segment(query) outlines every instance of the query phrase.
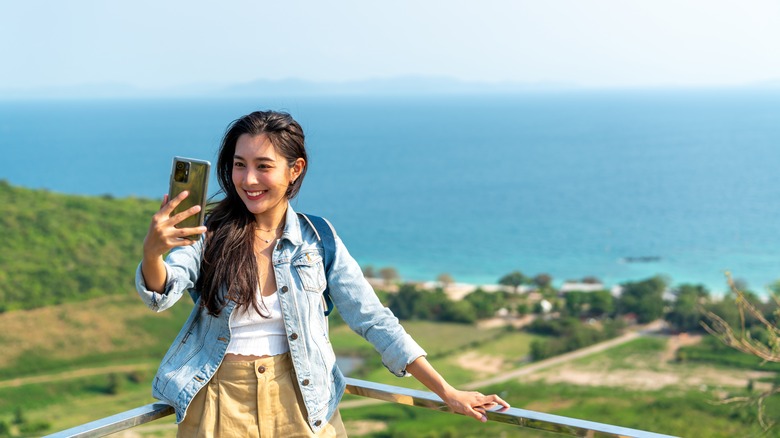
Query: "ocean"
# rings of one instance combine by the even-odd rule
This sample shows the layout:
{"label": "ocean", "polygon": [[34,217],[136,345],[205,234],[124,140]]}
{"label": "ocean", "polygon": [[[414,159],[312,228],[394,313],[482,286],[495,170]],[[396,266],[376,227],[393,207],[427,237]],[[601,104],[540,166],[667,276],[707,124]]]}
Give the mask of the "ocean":
{"label": "ocean", "polygon": [[780,91],[738,90],[659,90],[456,96],[293,97],[215,99],[0,101],[0,178],[16,185],[74,194],[160,198],[166,190],[172,156],[180,155],[216,161],[216,149],[229,121],[257,109],[288,110],[305,128],[311,164],[300,195],[292,204],[296,210],[329,217],[357,262],[377,268],[392,266],[407,280],[432,280],[447,272],[458,282],[488,284],[517,269],[530,276],[546,272],[558,282],[592,275],[611,285],[662,274],[673,284],[702,283],[715,293],[726,291],[725,270],[762,295],[780,273]]}

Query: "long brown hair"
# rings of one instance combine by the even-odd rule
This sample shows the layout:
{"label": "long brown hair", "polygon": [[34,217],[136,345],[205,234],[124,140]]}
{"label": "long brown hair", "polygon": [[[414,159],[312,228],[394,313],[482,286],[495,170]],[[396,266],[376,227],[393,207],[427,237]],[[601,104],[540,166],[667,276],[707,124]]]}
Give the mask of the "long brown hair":
{"label": "long brown hair", "polygon": [[[308,163],[303,131],[300,125],[287,113],[268,111],[262,112],[258,111],[241,117],[230,124],[223,138],[218,155],[216,170],[221,191],[225,196],[208,214],[206,240],[197,288],[201,291],[201,307],[205,307],[211,315],[216,317],[229,299],[248,310],[251,305],[260,315],[267,316],[260,308],[256,294],[258,283],[257,261],[254,253],[255,229],[255,217],[247,208],[239,196],[232,180],[233,161],[238,138],[245,133],[251,136],[266,134],[278,153],[287,160],[288,165],[292,167],[298,158],[303,158]],[[286,195],[289,200],[297,195],[308,166],[304,166],[300,176],[287,188]]]}

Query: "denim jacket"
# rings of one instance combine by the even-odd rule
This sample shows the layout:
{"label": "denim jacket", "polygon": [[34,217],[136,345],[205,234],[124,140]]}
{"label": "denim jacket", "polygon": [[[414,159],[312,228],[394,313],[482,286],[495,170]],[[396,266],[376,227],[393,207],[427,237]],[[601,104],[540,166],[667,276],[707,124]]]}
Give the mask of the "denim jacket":
{"label": "denim jacket", "polygon": [[[328,322],[323,313],[323,292],[327,282],[333,302],[344,320],[353,330],[371,343],[380,354],[384,365],[396,376],[406,376],[406,365],[426,353],[405,331],[391,311],[382,305],[365,279],[358,264],[349,254],[340,238],[336,235],[336,251],[332,267],[327,279],[323,267],[323,249],[309,225],[288,206],[284,231],[273,250],[272,261],[284,323],[295,373],[308,416],[308,423],[314,432],[322,428],[335,412],[345,389],[345,379],[336,364],[335,355],[328,336]],[[193,245],[173,249],[165,259],[167,277],[164,294],[149,291],[145,286],[140,266],[136,273],[136,288],[146,305],[157,312],[170,308],[187,291],[195,303],[192,313],[163,359],[153,382],[153,396],[175,407],[177,423],[181,422],[193,397],[213,376],[222,361],[231,338],[230,319],[236,303],[230,300],[217,317],[210,316],[205,308],[200,308],[200,293],[195,287],[199,275],[204,242],[203,237]]]}

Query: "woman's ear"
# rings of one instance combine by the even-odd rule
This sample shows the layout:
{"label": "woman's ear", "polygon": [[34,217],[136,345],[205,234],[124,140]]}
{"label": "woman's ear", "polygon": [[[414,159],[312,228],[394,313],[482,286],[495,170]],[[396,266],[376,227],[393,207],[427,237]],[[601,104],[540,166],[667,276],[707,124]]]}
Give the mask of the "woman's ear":
{"label": "woman's ear", "polygon": [[297,158],[291,167],[291,183],[297,180],[301,174],[306,165],[306,161],[302,158]]}

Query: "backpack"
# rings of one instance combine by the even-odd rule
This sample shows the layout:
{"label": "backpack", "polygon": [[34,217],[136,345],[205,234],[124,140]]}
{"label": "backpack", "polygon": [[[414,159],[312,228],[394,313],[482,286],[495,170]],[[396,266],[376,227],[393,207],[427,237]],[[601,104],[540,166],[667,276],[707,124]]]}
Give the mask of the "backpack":
{"label": "backpack", "polygon": [[314,231],[318,239],[322,244],[324,252],[324,265],[326,280],[326,287],[323,293],[323,297],[325,305],[324,315],[327,316],[332,312],[334,306],[329,293],[329,287],[327,284],[327,279],[331,269],[335,255],[335,237],[333,228],[324,218],[312,215],[308,215],[303,213],[296,213],[305,220]]}

